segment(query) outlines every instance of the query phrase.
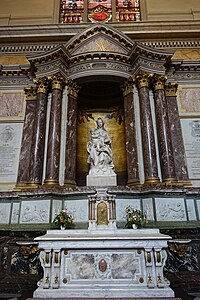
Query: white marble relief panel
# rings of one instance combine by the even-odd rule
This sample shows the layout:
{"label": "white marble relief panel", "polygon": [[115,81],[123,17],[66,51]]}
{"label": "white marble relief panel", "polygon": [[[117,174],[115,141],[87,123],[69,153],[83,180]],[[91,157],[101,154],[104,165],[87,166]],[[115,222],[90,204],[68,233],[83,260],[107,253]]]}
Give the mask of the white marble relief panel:
{"label": "white marble relief panel", "polygon": [[142,200],[143,208],[143,212],[145,212],[148,220],[153,221],[154,219],[153,201],[152,198],[146,198]]}
{"label": "white marble relief panel", "polygon": [[21,142],[22,130],[23,124],[21,123],[7,123],[5,124],[1,123],[0,126],[0,181],[1,183],[10,182],[16,182],[17,178],[17,175],[19,158]]}
{"label": "white marble relief panel", "polygon": [[62,209],[62,200],[53,200],[52,207],[52,215],[51,220],[53,221],[55,217],[58,212],[58,211]]}
{"label": "white marble relief panel", "polygon": [[12,210],[11,220],[11,224],[17,224],[19,221],[19,216],[20,204],[18,203],[13,203]]}
{"label": "white marble relief panel", "polygon": [[199,221],[200,219],[200,200],[197,200],[196,204],[197,203],[198,216]]}
{"label": "white marble relief panel", "polygon": [[10,216],[11,207],[11,203],[0,203],[0,224],[9,224]]}
{"label": "white marble relief panel", "polygon": [[130,206],[136,209],[141,209],[140,199],[116,199],[116,217],[117,221],[126,221],[126,214],[125,210],[127,206]]}
{"label": "white marble relief panel", "polygon": [[194,201],[193,199],[188,199],[187,198],[186,203],[188,218],[190,221],[195,220],[197,220],[195,208]]}
{"label": "white marble relief panel", "polygon": [[64,203],[64,208],[65,206],[68,210],[68,212],[73,214],[75,224],[77,222],[87,222],[88,220],[88,200],[84,199],[80,199],[82,200],[66,200]]}
{"label": "white marble relief panel", "polygon": [[49,219],[50,213],[50,200],[37,200],[33,201],[22,201],[21,208],[20,219],[20,223],[49,223],[50,217]]}
{"label": "white marble relief panel", "polygon": [[156,213],[157,221],[185,221],[187,220],[185,207],[184,200],[183,198],[155,198]]}

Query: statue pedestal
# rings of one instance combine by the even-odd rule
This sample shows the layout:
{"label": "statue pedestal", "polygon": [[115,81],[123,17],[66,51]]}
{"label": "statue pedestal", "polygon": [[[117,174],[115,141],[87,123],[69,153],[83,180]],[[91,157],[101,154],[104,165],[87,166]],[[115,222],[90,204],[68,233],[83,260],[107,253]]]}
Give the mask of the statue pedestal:
{"label": "statue pedestal", "polygon": [[171,237],[161,234],[158,229],[144,229],[134,230],[130,229],[122,230],[105,230],[67,230],[63,231],[59,230],[48,230],[46,235],[36,238],[35,241],[39,242],[39,248],[41,249],[40,258],[44,271],[44,278],[38,283],[39,287],[34,293],[34,298],[106,298],[145,298],[174,297],[174,293],[169,286],[169,282],[163,277],[163,268],[166,258],[166,252],[167,242]]}
{"label": "statue pedestal", "polygon": [[86,185],[89,186],[116,186],[117,184],[117,179],[116,174],[112,175],[108,175],[110,176],[102,175],[97,176],[95,175],[87,175],[86,181]]}

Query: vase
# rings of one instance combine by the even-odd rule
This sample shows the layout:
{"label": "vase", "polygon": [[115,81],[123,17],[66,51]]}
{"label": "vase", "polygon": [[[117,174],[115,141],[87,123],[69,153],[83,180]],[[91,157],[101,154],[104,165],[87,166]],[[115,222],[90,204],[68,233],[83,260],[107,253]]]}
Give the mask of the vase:
{"label": "vase", "polygon": [[132,228],[134,229],[138,229],[137,228],[136,224],[132,224]]}

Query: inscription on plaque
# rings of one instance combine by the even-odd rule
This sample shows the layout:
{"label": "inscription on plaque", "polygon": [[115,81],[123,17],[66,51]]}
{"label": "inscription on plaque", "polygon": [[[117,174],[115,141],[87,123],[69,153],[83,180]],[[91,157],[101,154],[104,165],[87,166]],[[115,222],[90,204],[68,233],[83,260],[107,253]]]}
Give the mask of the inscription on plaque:
{"label": "inscription on plaque", "polygon": [[18,166],[18,162],[19,158],[20,148],[22,129],[22,124],[6,123],[8,124],[0,124],[0,182],[16,182]]}
{"label": "inscription on plaque", "polygon": [[200,179],[200,119],[184,119],[180,121],[183,129],[183,135],[187,161],[189,177],[191,179]]}

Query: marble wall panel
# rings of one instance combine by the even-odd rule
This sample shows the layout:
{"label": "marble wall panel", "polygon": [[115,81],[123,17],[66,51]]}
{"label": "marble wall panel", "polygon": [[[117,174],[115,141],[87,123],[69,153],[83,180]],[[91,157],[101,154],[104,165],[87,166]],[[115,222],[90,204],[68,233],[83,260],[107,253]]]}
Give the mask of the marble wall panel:
{"label": "marble wall panel", "polygon": [[20,148],[21,144],[22,130],[23,124],[21,123],[1,123],[0,126],[0,182],[16,182],[17,178],[18,165],[19,161]]}
{"label": "marble wall panel", "polygon": [[142,200],[143,208],[143,210],[146,214],[148,220],[153,221],[154,219],[154,215],[153,202],[152,198],[146,198]]}
{"label": "marble wall panel", "polygon": [[192,119],[188,118],[190,119],[182,119],[181,122],[182,129],[183,133],[183,137],[185,149],[187,163],[189,176],[190,179],[200,179],[200,119]]}
{"label": "marble wall panel", "polygon": [[200,200],[197,200],[196,204],[197,203],[198,219],[199,221],[200,219]]}
{"label": "marble wall panel", "polygon": [[130,206],[136,209],[141,209],[141,206],[140,199],[117,199],[116,202],[116,217],[117,221],[126,221],[126,215],[125,210],[127,206]]}
{"label": "marble wall panel", "polygon": [[179,108],[181,113],[196,112],[200,113],[200,87],[191,87],[187,86],[189,87],[180,87],[178,91]]}
{"label": "marble wall panel", "polygon": [[62,200],[53,200],[52,205],[52,213],[51,220],[53,221],[58,211],[62,209]]}
{"label": "marble wall panel", "polygon": [[73,214],[75,224],[77,222],[88,222],[88,200],[84,199],[80,199],[82,200],[66,200],[64,203],[64,208],[65,206],[68,210],[68,212]]}
{"label": "marble wall panel", "polygon": [[188,220],[190,221],[197,220],[197,218],[195,208],[194,200],[192,199],[187,199],[186,202],[187,212],[188,216]]}
{"label": "marble wall panel", "polygon": [[0,106],[1,108],[0,113],[0,117],[20,116],[22,115],[23,109],[24,97],[24,93],[20,92],[2,92],[0,94]]}
{"label": "marble wall panel", "polygon": [[44,223],[49,223],[50,217],[49,219],[50,213],[50,200],[35,200],[31,201],[22,201],[21,206],[20,218],[20,222],[21,224]]}
{"label": "marble wall panel", "polygon": [[187,219],[186,214],[186,210],[184,200],[183,198],[155,198],[156,214],[157,221],[186,221]]}
{"label": "marble wall panel", "polygon": [[0,224],[9,224],[10,217],[11,205],[10,203],[0,203]]}
{"label": "marble wall panel", "polygon": [[13,203],[11,217],[11,224],[17,224],[19,221],[20,205],[20,203]]}

